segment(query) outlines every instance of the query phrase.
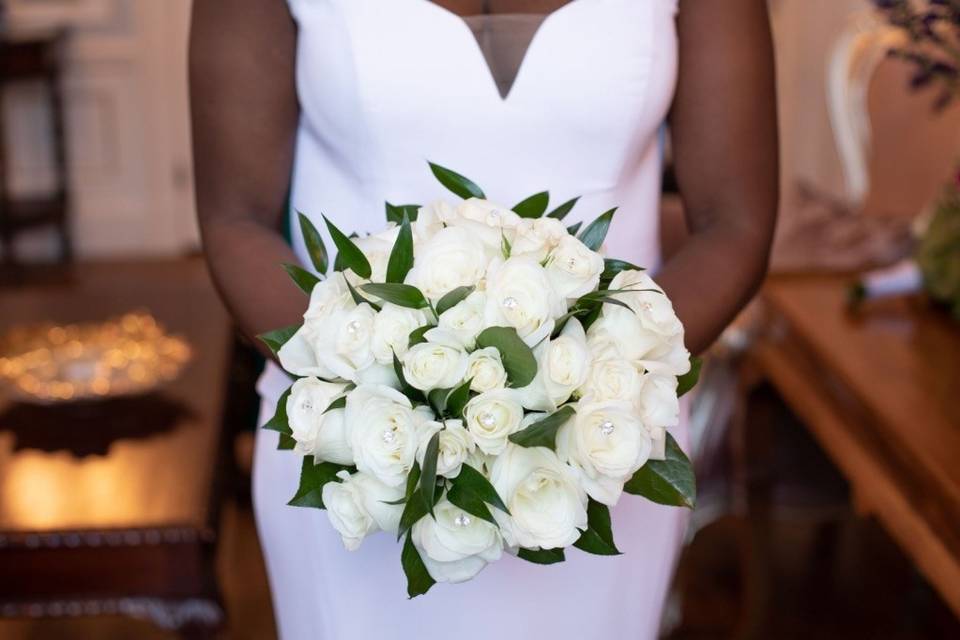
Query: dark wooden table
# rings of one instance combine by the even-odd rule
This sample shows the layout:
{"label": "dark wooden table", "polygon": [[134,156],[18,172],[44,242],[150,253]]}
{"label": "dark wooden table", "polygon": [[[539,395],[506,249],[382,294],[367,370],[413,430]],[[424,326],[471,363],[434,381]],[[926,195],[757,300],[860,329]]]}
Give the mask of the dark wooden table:
{"label": "dark wooden table", "polygon": [[745,377],[772,384],[849,482],[858,512],[876,517],[958,616],[960,612],[960,324],[919,297],[869,302],[856,313],[847,308],[846,295],[849,278],[836,276],[773,277],[761,292],[766,315],[764,333],[746,361]]}
{"label": "dark wooden table", "polygon": [[220,434],[230,331],[228,321],[200,260],[187,260],[77,266],[67,284],[0,291],[0,331],[16,323],[49,320],[60,322],[103,320],[137,308],[151,312],[170,332],[187,337],[194,355],[178,379],[147,395],[97,406],[36,408],[0,400],[0,616],[126,615],[149,619],[164,627],[202,636],[218,626],[223,616],[212,564],[217,532],[217,486],[223,455]]}

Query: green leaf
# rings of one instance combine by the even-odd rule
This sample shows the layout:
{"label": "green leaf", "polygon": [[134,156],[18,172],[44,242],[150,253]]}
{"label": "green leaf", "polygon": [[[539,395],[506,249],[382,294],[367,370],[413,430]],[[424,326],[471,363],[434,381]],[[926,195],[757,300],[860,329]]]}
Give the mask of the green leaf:
{"label": "green leaf", "polygon": [[678,381],[677,396],[681,397],[690,391],[695,387],[699,380],[703,362],[701,358],[697,357],[691,357],[690,362],[690,371],[678,377]]}
{"label": "green leaf", "polygon": [[468,297],[475,290],[475,286],[462,286],[454,289],[441,297],[436,306],[436,312],[438,316],[442,314],[446,311],[452,308]]}
{"label": "green leaf", "polygon": [[401,391],[413,402],[422,402],[426,400],[422,392],[409,384],[404,375],[402,364],[394,352],[393,359],[394,370],[401,385]]}
{"label": "green leaf", "polygon": [[429,403],[438,417],[445,415],[447,398],[452,389],[447,388],[437,388],[430,391],[427,395]]}
{"label": "green leaf", "polygon": [[469,514],[480,518],[493,524],[499,528],[499,525],[484,501],[478,495],[455,484],[454,484],[446,494],[447,498],[451,503]]}
{"label": "green leaf", "polygon": [[547,217],[556,219],[562,221],[571,211],[580,199],[580,195],[562,204],[548,214]]}
{"label": "green leaf", "polygon": [[258,339],[266,345],[276,357],[282,346],[302,327],[301,323],[297,325],[293,325],[258,335]]}
{"label": "green leaf", "polygon": [[429,512],[432,514],[437,485],[437,464],[439,452],[439,432],[436,432],[428,442],[424,455],[422,471],[420,478],[420,489],[425,501],[429,507]]}
{"label": "green leaf", "polygon": [[296,440],[291,436],[280,432],[279,437],[278,445],[277,450],[290,450],[294,449],[296,444]]}
{"label": "green leaf", "polygon": [[361,290],[388,302],[404,307],[416,309],[427,308],[429,304],[421,292],[415,287],[410,285],[397,283],[372,283],[360,285]]}
{"label": "green leaf", "polygon": [[414,263],[413,241],[409,218],[404,216],[397,238],[390,254],[386,274],[386,282],[391,283],[402,283]]}
{"label": "green leaf", "polygon": [[325,221],[329,232],[338,250],[338,260],[342,269],[350,269],[361,278],[368,279],[371,277],[372,271],[370,264],[366,257],[351,239],[342,232],[328,219],[324,216]]}
{"label": "green leaf", "polygon": [[509,514],[509,510],[493,486],[483,474],[468,464],[463,464],[460,472],[452,481],[453,487],[459,487],[460,491],[471,493],[484,502],[493,506],[504,512]]}
{"label": "green leaf", "polygon": [[470,389],[472,382],[472,378],[467,380],[461,385],[450,392],[446,399],[445,406],[446,414],[455,419],[461,418],[466,405],[470,399]]}
{"label": "green leaf", "polygon": [[314,286],[321,281],[319,277],[294,264],[284,263],[283,267],[294,282],[300,289],[309,295],[312,291]]}
{"label": "green leaf", "polygon": [[426,325],[413,330],[409,335],[408,348],[427,341],[424,334],[435,327],[432,325]]}
{"label": "green leaf", "polygon": [[579,230],[583,223],[584,222],[580,221],[572,225],[567,228],[568,233],[573,236],[576,236]]}
{"label": "green leaf", "polygon": [[493,347],[497,348],[501,355],[501,359],[509,381],[513,387],[521,388],[530,384],[536,376],[537,370],[537,363],[532,351],[518,335],[515,329],[511,327],[490,327],[481,332],[476,339],[478,349]]}
{"label": "green leaf", "polygon": [[407,589],[408,595],[411,599],[424,594],[435,584],[435,580],[431,577],[420,555],[412,541],[411,536],[408,535],[402,549],[401,558],[402,567],[407,578]]}
{"label": "green leaf", "polygon": [[340,480],[336,477],[336,473],[349,468],[325,461],[315,465],[313,456],[305,456],[303,460],[299,488],[294,497],[287,504],[291,506],[319,508],[323,510],[322,489],[328,482],[335,482]]}
{"label": "green leaf", "polygon": [[601,275],[601,282],[609,282],[621,272],[630,270],[639,271],[646,270],[626,261],[608,258],[604,260],[604,270]]}
{"label": "green leaf", "polygon": [[578,237],[588,248],[594,251],[598,251],[601,247],[604,241],[617,208],[613,208],[600,216],[585,229]]}
{"label": "green leaf", "polygon": [[517,555],[520,558],[533,563],[546,565],[553,564],[565,561],[565,556],[563,548],[551,549],[541,549],[537,550],[533,549],[520,548]]}
{"label": "green leaf", "polygon": [[262,428],[268,430],[276,431],[282,434],[288,435],[292,435],[292,430],[289,425],[286,406],[293,387],[290,387],[282,394],[277,403],[274,415],[269,421],[264,424]]}
{"label": "green leaf", "polygon": [[549,193],[545,191],[531,196],[514,206],[512,210],[522,218],[539,218],[543,216],[549,204]]}
{"label": "green leaf", "polygon": [[357,305],[366,304],[370,305],[374,310],[378,312],[383,308],[377,304],[365,297],[359,294],[352,284],[350,283],[348,278],[343,277],[343,280],[353,300]]}
{"label": "green leaf", "polygon": [[589,553],[600,555],[621,555],[614,542],[609,508],[605,505],[590,498],[588,504],[588,529],[582,532],[581,537],[573,544],[578,548]]}
{"label": "green leaf", "polygon": [[401,224],[405,215],[411,223],[417,220],[420,205],[413,204],[401,205],[395,205],[385,202],[387,223],[391,222],[397,224]]}
{"label": "green leaf", "polygon": [[673,437],[668,432],[666,440],[666,460],[650,460],[626,483],[624,490],[630,494],[643,496],[656,503],[673,506],[682,506],[694,508],[696,500],[696,482],[692,465]]}
{"label": "green leaf", "polygon": [[427,515],[431,511],[420,489],[416,489],[407,501],[399,521],[398,540],[408,531],[412,528],[414,524]]}
{"label": "green leaf", "polygon": [[482,190],[473,182],[467,178],[453,171],[433,163],[428,163],[433,174],[443,186],[453,193],[465,199],[474,198],[485,199],[486,197]]}
{"label": "green leaf", "polygon": [[556,449],[556,438],[558,430],[576,413],[573,406],[567,405],[545,418],[529,426],[521,431],[511,434],[508,439],[515,444],[524,447],[546,447],[552,450]]}
{"label": "green leaf", "polygon": [[503,232],[501,235],[501,254],[505,261],[507,259],[511,256],[512,250],[512,246],[508,239]]}
{"label": "green leaf", "polygon": [[321,235],[309,218],[299,211],[298,216],[302,235],[311,261],[316,271],[322,274],[326,273],[328,266],[328,256],[326,248]]}
{"label": "green leaf", "polygon": [[334,410],[340,409],[344,409],[346,406],[347,398],[345,395],[340,397],[333,400],[328,407],[324,410],[324,414]]}

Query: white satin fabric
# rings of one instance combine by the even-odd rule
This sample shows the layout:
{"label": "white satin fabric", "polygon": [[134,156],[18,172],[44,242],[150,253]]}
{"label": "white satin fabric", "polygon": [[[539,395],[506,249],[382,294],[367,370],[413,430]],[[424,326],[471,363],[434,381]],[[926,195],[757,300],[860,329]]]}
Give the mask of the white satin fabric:
{"label": "white satin fabric", "polygon": [[[423,203],[448,195],[429,173],[427,159],[475,179],[492,199],[509,206],[537,191],[549,188],[554,205],[582,195],[568,221],[590,220],[615,205],[620,207],[606,242],[608,254],[650,267],[659,264],[658,211],[661,171],[658,133],[673,97],[677,65],[676,0],[574,0],[548,16],[533,39],[508,97],[502,99],[478,43],[464,19],[427,0],[288,0],[299,27],[297,78],[302,111],[293,180],[292,209],[309,214],[326,237],[321,212],[346,231],[375,232],[384,228],[384,199],[396,204]],[[323,511],[285,506],[298,484],[300,461],[296,453],[276,450],[276,433],[258,432],[254,472],[254,503],[282,640],[366,638],[384,640],[654,639],[686,522],[686,513],[626,495],[612,511],[616,540],[624,556],[599,558],[570,548],[566,563],[544,567],[506,556],[466,584],[435,586],[427,595],[407,600],[399,547],[389,534],[372,535],[357,552],[346,552]],[[266,420],[289,380],[271,364],[258,386],[264,400],[261,421]],[[295,251],[308,264],[302,240],[294,233]],[[686,427],[682,424],[673,434],[686,447]]]}

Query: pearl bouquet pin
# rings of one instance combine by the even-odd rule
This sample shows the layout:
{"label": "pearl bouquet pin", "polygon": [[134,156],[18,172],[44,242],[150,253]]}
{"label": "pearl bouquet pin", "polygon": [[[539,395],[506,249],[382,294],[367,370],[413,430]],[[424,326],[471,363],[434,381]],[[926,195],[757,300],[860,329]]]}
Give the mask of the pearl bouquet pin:
{"label": "pearl bouquet pin", "polygon": [[410,598],[427,592],[436,582],[466,582],[506,553],[536,564],[564,562],[567,546],[598,555],[618,556],[609,509],[628,493],[667,505],[693,507],[696,486],[690,462],[668,431],[679,422],[679,397],[695,385],[700,363],[683,347],[683,327],[666,295],[641,267],[603,255],[602,246],[616,210],[610,210],[582,229],[562,222],[578,201],[574,198],[549,212],[549,194],[539,192],[510,209],[490,203],[475,182],[432,163],[434,177],[463,201],[386,207],[387,227],[377,234],[350,237],[324,217],[328,237],[338,250],[331,270],[322,234],[303,213],[298,220],[313,270],[284,265],[293,280],[310,298],[302,323],[260,336],[294,380],[264,428],[280,432],[280,447],[303,454],[300,486],[290,505],[325,509],[348,550],[357,550],[368,535],[383,531],[398,538]]}

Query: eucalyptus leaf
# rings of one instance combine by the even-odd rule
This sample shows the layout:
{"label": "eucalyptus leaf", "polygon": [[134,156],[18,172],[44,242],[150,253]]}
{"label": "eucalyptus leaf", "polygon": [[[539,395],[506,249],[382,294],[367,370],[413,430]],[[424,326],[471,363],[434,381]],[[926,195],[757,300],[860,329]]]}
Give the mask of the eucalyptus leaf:
{"label": "eucalyptus leaf", "polygon": [[386,282],[391,283],[402,283],[413,266],[414,260],[413,238],[409,219],[405,214],[397,237],[390,254],[386,274]]}
{"label": "eucalyptus leaf", "polygon": [[571,211],[580,199],[580,195],[562,204],[548,214],[547,217],[556,219],[562,221]]}
{"label": "eucalyptus leaf", "polygon": [[402,566],[407,579],[407,589],[408,595],[411,599],[424,594],[435,584],[435,580],[431,577],[418,551],[412,541],[411,536],[408,535],[404,543],[401,555]]}
{"label": "eucalyptus leaf", "polygon": [[549,549],[533,549],[519,548],[517,556],[522,559],[533,563],[547,565],[566,561],[563,548]]}
{"label": "eucalyptus leaf", "polygon": [[524,447],[546,447],[552,450],[556,449],[556,438],[558,430],[576,414],[574,406],[566,405],[540,421],[536,422],[524,429],[510,435],[509,440],[515,444]]}
{"label": "eucalyptus leaf", "polygon": [[297,324],[261,334],[257,338],[266,345],[276,357],[279,351],[302,326],[301,324]]}
{"label": "eucalyptus leaf", "polygon": [[359,286],[361,290],[385,301],[396,305],[414,309],[421,309],[429,306],[428,302],[419,289],[411,285],[396,283],[368,283]]}
{"label": "eucalyptus leaf", "polygon": [[481,332],[476,339],[478,349],[493,347],[497,348],[500,353],[502,362],[510,383],[513,387],[521,388],[530,384],[536,376],[537,370],[537,363],[532,351],[518,335],[515,329],[511,327],[490,327]]}
{"label": "eucalyptus leaf", "polygon": [[583,230],[578,237],[588,248],[594,251],[599,251],[604,241],[617,208],[613,208],[603,214],[595,220]]}
{"label": "eucalyptus leaf", "polygon": [[349,468],[325,461],[315,465],[313,456],[305,456],[303,460],[298,491],[288,503],[290,506],[318,508],[323,509],[322,492],[323,487],[329,482],[338,482],[337,473]]}
{"label": "eucalyptus leaf", "polygon": [[677,396],[681,397],[690,391],[695,387],[699,380],[703,362],[701,358],[697,357],[691,357],[690,362],[690,371],[682,376],[678,376],[678,381]]}
{"label": "eucalyptus leaf", "polygon": [[412,223],[417,220],[419,210],[421,206],[416,204],[396,205],[386,202],[385,205],[387,223],[401,224],[405,215]]}
{"label": "eucalyptus leaf", "polygon": [[350,269],[357,275],[362,278],[367,279],[371,278],[372,270],[370,264],[366,257],[363,253],[350,238],[341,231],[328,219],[324,216],[325,221],[329,232],[338,250],[338,262],[343,269]]}
{"label": "eucalyptus leaf", "polygon": [[451,503],[469,514],[482,519],[498,527],[499,525],[484,501],[475,493],[464,489],[461,486],[454,484],[447,493],[446,496]]}
{"label": "eucalyptus leaf", "polygon": [[292,430],[289,425],[286,405],[292,391],[292,386],[282,394],[277,403],[273,417],[262,426],[262,429],[276,431],[282,434],[288,435],[292,435]]}
{"label": "eucalyptus leaf", "polygon": [[309,295],[312,291],[315,285],[320,282],[320,278],[299,266],[294,264],[284,263],[283,267],[293,281],[301,290]]}
{"label": "eucalyptus leaf", "polygon": [[533,195],[525,199],[513,207],[513,211],[522,218],[539,218],[543,216],[549,205],[549,193],[545,191]]}
{"label": "eucalyptus leaf", "polygon": [[573,544],[578,548],[589,553],[600,555],[621,555],[614,542],[609,508],[605,505],[590,498],[588,504],[588,529],[582,532],[581,537]]}
{"label": "eucalyptus leaf", "polygon": [[483,474],[468,464],[463,464],[460,472],[452,481],[453,487],[459,487],[459,490],[471,493],[486,503],[491,505],[509,514],[509,510],[493,486]]}
{"label": "eucalyptus leaf", "polygon": [[425,501],[429,507],[429,512],[433,515],[433,507],[435,500],[437,485],[437,466],[439,451],[439,431],[430,438],[424,453],[424,457],[421,476],[420,477],[420,489]]}
{"label": "eucalyptus leaf", "polygon": [[483,191],[473,182],[467,178],[453,171],[439,165],[432,163],[428,163],[433,174],[443,186],[453,193],[465,199],[474,198],[485,199],[486,197]]}
{"label": "eucalyptus leaf", "polygon": [[309,218],[301,212],[297,212],[302,235],[307,249],[308,254],[314,267],[318,273],[325,274],[328,267],[328,256],[326,248],[321,235]]}
{"label": "eucalyptus leaf", "polygon": [[452,308],[468,297],[475,290],[476,286],[460,286],[450,291],[440,298],[436,305],[436,311],[438,316],[442,314],[446,311]]}
{"label": "eucalyptus leaf", "polygon": [[649,460],[626,484],[623,490],[628,493],[642,496],[656,503],[673,506],[683,506],[693,509],[696,501],[696,482],[692,464],[669,432],[666,437],[665,460]]}

